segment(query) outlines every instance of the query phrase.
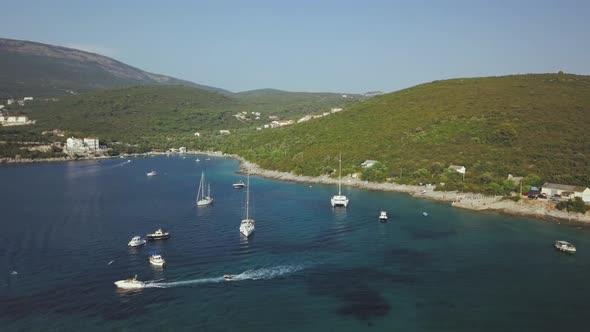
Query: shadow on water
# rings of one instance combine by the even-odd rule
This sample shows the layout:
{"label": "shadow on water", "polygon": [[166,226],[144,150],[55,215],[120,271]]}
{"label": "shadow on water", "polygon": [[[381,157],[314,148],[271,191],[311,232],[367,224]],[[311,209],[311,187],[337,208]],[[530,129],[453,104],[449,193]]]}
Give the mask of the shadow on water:
{"label": "shadow on water", "polygon": [[341,304],[335,309],[335,313],[342,316],[349,316],[362,321],[369,321],[373,319],[386,316],[392,307],[378,290],[382,287],[388,288],[403,285],[407,286],[416,283],[416,276],[390,273],[379,269],[368,267],[360,267],[347,269],[330,266],[323,266],[319,268],[318,273],[311,273],[311,277],[308,280],[308,291],[311,295],[332,297],[338,300]]}

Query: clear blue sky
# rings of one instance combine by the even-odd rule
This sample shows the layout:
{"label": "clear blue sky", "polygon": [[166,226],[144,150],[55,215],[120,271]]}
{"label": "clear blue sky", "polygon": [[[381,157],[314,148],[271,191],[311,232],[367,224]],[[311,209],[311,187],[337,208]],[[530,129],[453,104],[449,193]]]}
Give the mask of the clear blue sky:
{"label": "clear blue sky", "polygon": [[135,67],[233,91],[268,88],[296,91],[322,91],[362,93],[373,90],[390,92],[425,82],[448,78],[565,71],[580,74],[590,74],[590,1],[505,1],[501,0],[361,1],[323,1],[319,0],[275,1],[171,1],[73,1],[55,0],[51,1],[3,0],[1,4],[0,37],[27,40],[80,48],[110,56]]}

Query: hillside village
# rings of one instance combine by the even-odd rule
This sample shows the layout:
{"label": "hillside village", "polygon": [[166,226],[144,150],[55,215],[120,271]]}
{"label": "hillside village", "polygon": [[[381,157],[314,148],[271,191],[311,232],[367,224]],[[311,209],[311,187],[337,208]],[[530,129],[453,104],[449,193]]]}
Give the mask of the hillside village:
{"label": "hillside village", "polygon": [[26,101],[31,101],[35,98],[31,97],[23,97],[23,99],[18,100],[11,98],[6,99],[5,104],[0,104],[0,126],[15,126],[35,124],[36,120],[30,120],[28,116],[24,115],[9,115],[14,112],[8,112],[8,107],[13,108],[16,106],[25,106]]}

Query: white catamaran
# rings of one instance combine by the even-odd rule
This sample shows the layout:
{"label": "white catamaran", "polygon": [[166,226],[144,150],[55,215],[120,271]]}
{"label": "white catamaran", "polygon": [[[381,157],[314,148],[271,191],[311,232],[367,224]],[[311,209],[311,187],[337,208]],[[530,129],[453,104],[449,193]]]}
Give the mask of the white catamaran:
{"label": "white catamaran", "polygon": [[210,189],[210,185],[207,186],[208,190],[207,194],[205,194],[205,184],[206,184],[204,176],[204,172],[202,172],[202,174],[200,182],[196,200],[197,206],[202,206],[209,205],[213,203],[213,199],[211,196]]}
{"label": "white catamaran", "polygon": [[242,220],[240,226],[240,233],[246,236],[247,237],[252,234],[255,230],[255,223],[254,219],[250,219],[249,214],[249,187],[250,189],[249,180],[249,175],[248,173],[247,181],[246,202],[246,215],[245,219]]}
{"label": "white catamaran", "polygon": [[341,155],[340,153],[339,164],[339,181],[338,183],[339,187],[338,195],[334,195],[331,199],[331,203],[332,207],[341,206],[347,207],[347,206],[349,202],[348,198],[344,195],[341,194]]}

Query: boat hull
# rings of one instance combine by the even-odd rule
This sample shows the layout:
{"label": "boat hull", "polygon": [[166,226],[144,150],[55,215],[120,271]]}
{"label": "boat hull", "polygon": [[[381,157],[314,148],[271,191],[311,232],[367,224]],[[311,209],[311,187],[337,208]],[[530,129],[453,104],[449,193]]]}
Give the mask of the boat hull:
{"label": "boat hull", "polygon": [[379,221],[384,222],[385,222],[389,219],[387,218],[381,218],[380,216]]}
{"label": "boat hull", "polygon": [[120,280],[113,283],[119,288],[126,289],[138,289],[145,288],[145,283],[140,281],[130,282],[126,280]]}
{"label": "boat hull", "polygon": [[145,237],[149,240],[162,240],[167,239],[171,236],[168,234],[166,235],[148,235]]}
{"label": "boat hull", "polygon": [[147,241],[143,240],[139,242],[130,242],[129,241],[128,246],[132,247],[136,247],[146,244],[146,242]]}
{"label": "boat hull", "polygon": [[332,207],[339,207],[337,206],[347,207],[349,202],[347,198],[344,196],[335,196],[331,199],[331,203]]}
{"label": "boat hull", "polygon": [[197,201],[197,206],[202,206],[211,205],[213,203],[213,199],[211,198],[206,198]]}

